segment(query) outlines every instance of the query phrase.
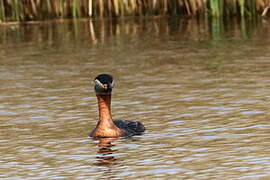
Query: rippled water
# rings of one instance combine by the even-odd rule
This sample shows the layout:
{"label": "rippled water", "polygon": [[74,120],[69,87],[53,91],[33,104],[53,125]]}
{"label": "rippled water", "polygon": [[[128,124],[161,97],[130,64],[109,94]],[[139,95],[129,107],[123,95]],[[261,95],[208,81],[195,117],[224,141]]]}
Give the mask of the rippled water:
{"label": "rippled water", "polygon": [[[128,20],[112,23],[96,21],[92,22],[85,20],[77,22],[47,22],[29,25],[0,27],[1,36],[0,41],[0,155],[0,179],[7,179],[169,179],[258,179],[270,176],[270,157],[268,151],[270,144],[270,115],[269,111],[270,101],[270,55],[269,22],[258,20],[257,24],[245,29],[237,23],[227,24],[222,34],[213,36],[212,28],[192,20],[176,20],[160,19]],[[129,138],[93,140],[87,136],[97,122],[97,109],[92,80],[96,75],[103,72],[112,73],[117,81],[113,96],[113,115],[114,119],[138,120],[144,123],[147,128],[145,135]]]}

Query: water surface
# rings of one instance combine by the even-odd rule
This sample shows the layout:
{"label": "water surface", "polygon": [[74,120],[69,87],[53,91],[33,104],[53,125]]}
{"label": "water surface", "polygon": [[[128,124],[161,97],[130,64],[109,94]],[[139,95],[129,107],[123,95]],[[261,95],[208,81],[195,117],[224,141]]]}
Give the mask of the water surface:
{"label": "water surface", "polygon": [[[90,20],[45,22],[21,26],[8,26],[0,27],[0,143],[0,179],[7,179],[170,179],[258,179],[270,176],[270,159],[268,151],[270,144],[270,115],[269,111],[270,101],[270,53],[269,22],[259,20],[254,24],[247,22],[243,23],[233,22],[223,24],[221,30],[192,19],[145,18],[147,19],[129,19],[109,21]],[[147,128],[145,135],[128,138],[94,140],[88,137],[88,133],[95,127],[98,115],[92,80],[98,74],[103,72],[112,73],[115,78],[116,84],[113,94],[112,110],[114,119],[138,120],[144,123]]]}

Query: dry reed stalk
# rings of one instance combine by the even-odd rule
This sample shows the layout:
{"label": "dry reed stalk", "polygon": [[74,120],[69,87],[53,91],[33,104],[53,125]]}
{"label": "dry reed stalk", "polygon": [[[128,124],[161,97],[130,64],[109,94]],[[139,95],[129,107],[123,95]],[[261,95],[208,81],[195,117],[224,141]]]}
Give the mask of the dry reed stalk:
{"label": "dry reed stalk", "polygon": [[92,0],[89,0],[88,3],[88,13],[89,17],[92,17],[93,13],[92,8],[93,8],[93,4]]}

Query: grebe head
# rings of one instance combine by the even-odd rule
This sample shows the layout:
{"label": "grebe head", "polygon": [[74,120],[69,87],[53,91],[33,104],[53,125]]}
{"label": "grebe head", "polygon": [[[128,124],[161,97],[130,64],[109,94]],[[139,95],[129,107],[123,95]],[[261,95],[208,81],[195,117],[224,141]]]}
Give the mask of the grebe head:
{"label": "grebe head", "polygon": [[95,86],[94,86],[96,94],[105,95],[111,94],[113,86],[113,77],[111,75],[107,74],[101,74],[97,76],[94,80],[94,82]]}

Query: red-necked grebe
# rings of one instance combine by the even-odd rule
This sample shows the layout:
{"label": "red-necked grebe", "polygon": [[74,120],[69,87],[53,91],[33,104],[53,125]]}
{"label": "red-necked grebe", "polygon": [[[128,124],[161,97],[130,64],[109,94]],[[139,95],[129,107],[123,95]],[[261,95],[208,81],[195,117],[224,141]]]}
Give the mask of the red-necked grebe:
{"label": "red-necked grebe", "polygon": [[137,121],[118,120],[114,120],[112,119],[111,110],[111,95],[114,82],[112,76],[108,74],[99,74],[94,80],[95,87],[94,85],[94,87],[98,102],[99,114],[99,119],[98,123],[94,129],[90,134],[91,137],[114,137],[129,136],[138,135],[142,134],[145,130],[145,128],[143,124]]}

